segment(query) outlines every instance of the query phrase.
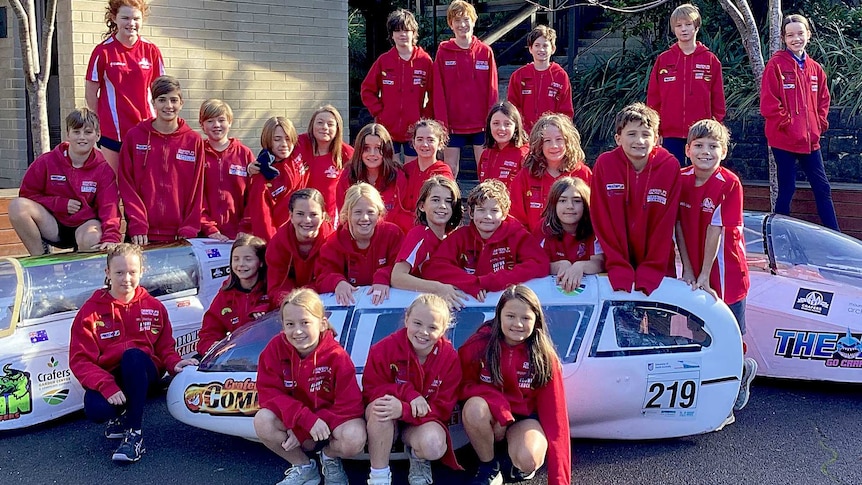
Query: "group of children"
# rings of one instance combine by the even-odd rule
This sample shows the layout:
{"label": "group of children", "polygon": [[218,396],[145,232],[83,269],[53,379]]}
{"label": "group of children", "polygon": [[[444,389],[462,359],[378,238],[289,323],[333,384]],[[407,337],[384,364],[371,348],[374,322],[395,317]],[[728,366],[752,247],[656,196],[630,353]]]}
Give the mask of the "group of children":
{"label": "group of children", "polygon": [[[182,360],[168,343],[171,326],[163,306],[138,286],[143,265],[139,244],[202,235],[233,242],[230,277],[204,316],[197,353],[204,356],[220,338],[277,307],[284,329],[261,354],[258,385],[261,408],[254,427],[266,446],[291,463],[282,484],[317,484],[321,474],[305,452],[318,451],[325,483],[348,483],[338,458],[354,456],[368,443],[372,467],[369,484],[389,483],[388,454],[397,436],[408,446],[411,485],[432,483],[428,461],[439,459],[457,469],[446,425],[456,401],[462,401],[465,429],[481,462],[473,484],[499,483],[501,469],[515,478],[528,476],[547,459],[551,484],[570,482],[570,449],[559,361],[550,342],[538,298],[522,282],[551,274],[566,293],[577,289],[584,275],[605,271],[614,290],[653,293],[665,276],[676,277],[675,254],[681,256],[682,280],[727,302],[745,333],[744,308],[749,281],[742,237],[742,189],[738,177],[720,165],[728,153],[729,133],[720,123],[724,107],[720,63],[694,39],[701,22],[694,6],[680,5],[670,19],[679,44],[657,59],[647,98],[659,111],[637,102],[615,115],[615,149],[601,154],[590,170],[572,116],[568,79],[548,61],[556,40],[553,30],[540,26],[529,37],[534,63],[512,79],[508,101],[497,104],[494,54],[471,34],[477,16],[470,3],[454,0],[446,17],[456,36],[433,62],[415,43],[418,26],[410,13],[399,9],[388,18],[394,48],[377,61],[363,84],[363,100],[378,120],[360,130],[353,148],[342,141],[343,119],[333,106],[318,108],[301,136],[288,118],[272,117],[263,126],[259,156],[228,136],[233,117],[229,105],[217,99],[202,103],[199,120],[207,139],[201,139],[177,114],[183,103],[178,81],[164,75],[151,84],[156,117],[129,130],[121,144],[117,179],[94,145],[99,136],[99,119],[88,109],[75,110],[67,119],[67,141],[35,162],[9,215],[31,254],[42,253],[44,244],[108,250],[107,289],[97,291],[78,313],[72,328],[71,368],[86,390],[85,409],[96,420],[110,419],[105,436],[124,439],[113,459],[136,462],[143,450],[140,426],[146,388],[166,371],[177,372],[195,360]],[[405,327],[371,348],[360,392],[352,363],[329,327],[318,293],[333,292],[339,305],[353,304],[362,285],[375,305],[388,298],[390,287],[424,292],[405,312]],[[770,61],[763,86],[774,84],[772,71],[785,78],[776,97],[762,102],[779,120],[766,119],[769,140],[798,135],[802,122],[791,111],[829,108],[822,70],[803,53],[810,33],[806,19],[789,15],[781,29],[789,50]],[[444,336],[452,311],[461,309],[469,296],[481,301],[491,291],[504,291],[493,318],[456,352]],[[451,157],[441,162],[436,155],[465,144],[479,146],[479,183],[466,197],[467,226]],[[484,97],[459,98],[450,90],[471,80],[490,84],[485,121],[473,120]],[[757,364],[746,358],[736,409],[744,408]],[[118,198],[124,200],[128,244],[120,244]],[[494,455],[494,441],[508,440],[507,465]],[[790,73],[812,88],[801,95]],[[806,139],[814,152],[819,130]],[[825,115],[818,111],[820,129],[825,129]],[[687,95],[671,96],[682,85]]]}

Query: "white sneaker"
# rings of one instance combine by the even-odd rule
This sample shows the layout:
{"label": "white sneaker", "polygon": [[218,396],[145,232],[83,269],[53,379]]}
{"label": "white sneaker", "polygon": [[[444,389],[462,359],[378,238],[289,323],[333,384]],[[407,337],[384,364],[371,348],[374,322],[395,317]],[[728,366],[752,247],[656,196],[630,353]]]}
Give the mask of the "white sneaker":
{"label": "white sneaker", "polygon": [[411,448],[405,446],[405,450],[408,456],[409,464],[408,481],[409,485],[429,485],[433,483],[433,479],[430,462],[427,460],[415,457]]}
{"label": "white sneaker", "polygon": [[311,460],[310,465],[303,466],[297,465],[292,466],[286,470],[284,479],[275,485],[320,485],[321,479],[317,464],[314,460]]}
{"label": "white sneaker", "polygon": [[735,423],[735,417],[732,411],[730,414],[725,420],[715,431],[720,431],[729,425]]}
{"label": "white sneaker", "polygon": [[332,458],[326,457],[326,459],[322,453],[319,453],[323,477],[325,485],[349,485],[348,477],[344,469],[340,458]]}
{"label": "white sneaker", "polygon": [[753,358],[746,358],[744,359],[742,376],[740,380],[740,386],[737,398],[734,405],[734,410],[737,411],[743,409],[748,403],[750,396],[750,385],[756,375],[758,364]]}
{"label": "white sneaker", "polygon": [[387,475],[383,476],[377,476],[369,475],[369,479],[367,481],[367,485],[391,485],[392,476],[390,471]]}

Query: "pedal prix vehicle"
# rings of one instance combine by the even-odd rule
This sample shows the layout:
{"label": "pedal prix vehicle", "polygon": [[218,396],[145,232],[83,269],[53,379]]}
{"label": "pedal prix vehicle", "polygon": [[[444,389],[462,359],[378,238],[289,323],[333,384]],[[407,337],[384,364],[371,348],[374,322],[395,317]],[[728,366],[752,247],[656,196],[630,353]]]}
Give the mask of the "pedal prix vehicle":
{"label": "pedal prix vehicle", "polygon": [[[587,276],[578,291],[564,295],[550,276],[527,283],[539,295],[548,318],[551,335],[562,361],[572,437],[620,439],[668,438],[710,432],[720,426],[730,412],[737,395],[742,365],[742,340],[735,320],[727,307],[703,292],[692,292],[683,282],[667,278],[650,298],[640,293],[613,292],[605,276]],[[258,357],[265,346],[282,328],[275,313],[242,328],[218,344],[203,359],[199,367],[188,367],[174,378],[167,393],[168,409],[175,418],[192,426],[255,440],[252,418],[259,408],[256,387]],[[370,346],[402,326],[403,312],[417,293],[392,289],[389,300],[375,307],[361,289],[355,307],[337,306],[332,294],[323,296],[329,318],[337,332],[341,343],[351,356],[360,379]],[[457,348],[485,321],[492,318],[500,293],[490,293],[483,304],[471,299],[466,308],[455,314],[456,322],[448,335]],[[451,424],[456,447],[467,443],[456,409]]]}
{"label": "pedal prix vehicle", "polygon": [[745,238],[751,282],[746,309],[748,355],[758,361],[758,375],[783,378],[862,383],[862,241],[817,225],[780,215],[759,213],[745,213]]}
{"label": "pedal prix vehicle", "polygon": [[[69,349],[70,327],[78,309],[96,290],[105,286],[105,253],[59,253],[52,255],[23,258],[0,258],[0,430],[21,428],[44,422],[83,408],[83,390],[69,369]],[[144,272],[141,285],[165,304],[169,313],[177,350],[184,356],[194,355],[202,317],[229,272],[230,244],[206,239],[196,239],[163,245],[148,246],[144,252]]]}

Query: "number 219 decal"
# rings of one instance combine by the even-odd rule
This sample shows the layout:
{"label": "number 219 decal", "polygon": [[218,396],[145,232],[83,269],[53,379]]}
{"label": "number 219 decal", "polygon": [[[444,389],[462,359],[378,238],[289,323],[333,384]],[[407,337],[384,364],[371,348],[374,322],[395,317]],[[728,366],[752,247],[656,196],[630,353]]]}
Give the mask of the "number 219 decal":
{"label": "number 219 decal", "polygon": [[697,405],[697,396],[700,385],[700,373],[699,369],[691,369],[652,373],[647,376],[647,381],[642,409],[642,414],[653,414],[671,417],[694,417]]}

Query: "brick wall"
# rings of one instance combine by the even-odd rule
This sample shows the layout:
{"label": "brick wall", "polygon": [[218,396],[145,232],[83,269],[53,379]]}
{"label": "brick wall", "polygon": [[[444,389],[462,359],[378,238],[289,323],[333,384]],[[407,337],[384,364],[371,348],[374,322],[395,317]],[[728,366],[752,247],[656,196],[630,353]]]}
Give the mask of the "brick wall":
{"label": "brick wall", "polygon": [[8,4],[7,0],[0,0],[0,7],[6,7],[7,25],[7,37],[0,40],[0,135],[0,183],[0,187],[17,187],[27,166],[25,162],[22,167],[20,160],[26,160],[27,135],[25,129],[26,114],[24,81],[19,47],[17,39],[17,20]]}

